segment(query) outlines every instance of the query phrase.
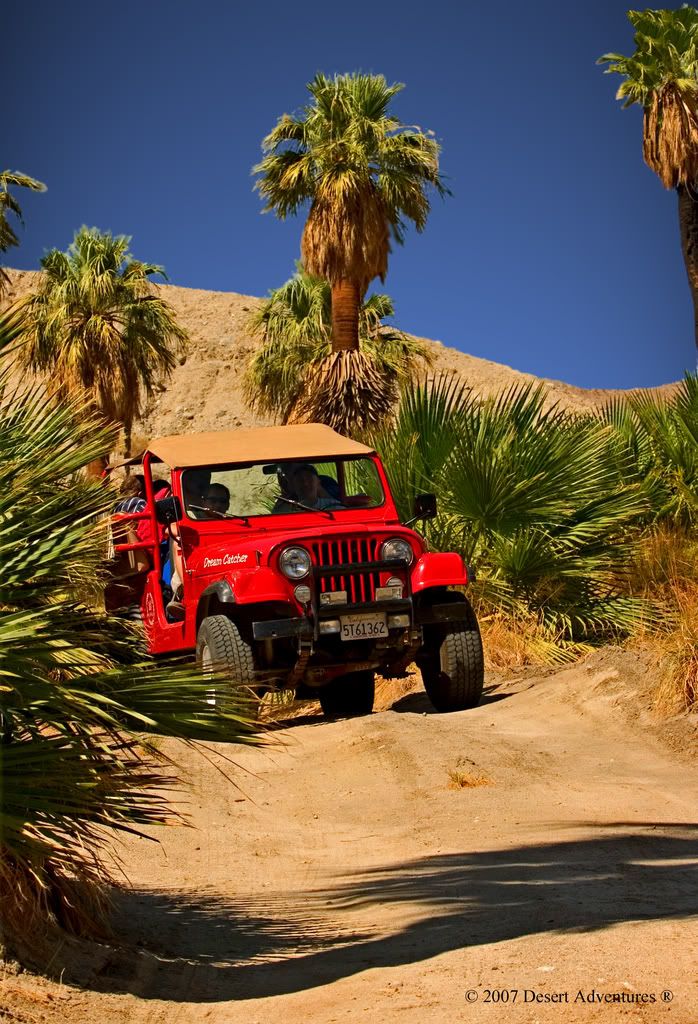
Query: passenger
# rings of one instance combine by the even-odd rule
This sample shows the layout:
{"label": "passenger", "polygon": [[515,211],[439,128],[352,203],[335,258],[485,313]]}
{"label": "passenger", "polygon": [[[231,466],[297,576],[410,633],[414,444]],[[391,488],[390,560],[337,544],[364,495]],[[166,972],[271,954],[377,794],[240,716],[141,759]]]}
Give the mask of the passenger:
{"label": "passenger", "polygon": [[230,506],[230,492],[228,488],[221,483],[212,483],[209,488],[206,498],[204,502],[204,507],[214,512],[223,513],[227,513]]}
{"label": "passenger", "polygon": [[[189,517],[196,520],[207,518],[206,500],[210,486],[211,472],[207,470],[195,469],[187,469],[182,476],[182,492],[185,509]],[[171,529],[170,558],[172,569],[170,585],[173,596],[166,606],[166,612],[168,619],[176,621],[185,617],[183,578],[184,570],[181,544],[178,527],[174,525]]]}
{"label": "passenger", "polygon": [[[152,481],[153,498],[156,502],[171,495],[171,487],[168,481],[161,479],[156,479]],[[152,525],[150,519],[146,519],[139,522],[137,529],[138,540],[145,542],[152,542]],[[166,527],[160,525],[158,528],[158,538],[160,543],[164,544],[168,537]]]}
{"label": "passenger", "polygon": [[[142,512],[148,507],[144,496],[145,488],[144,476],[138,474],[126,476],[119,487],[120,498],[113,510],[113,515],[134,515]],[[146,550],[139,548],[120,553],[117,559],[120,565],[119,571],[122,575],[146,572],[150,567],[150,559]],[[113,544],[124,544],[135,545],[144,539],[137,533],[143,521],[113,521],[111,530],[110,551]]]}
{"label": "passenger", "polygon": [[119,514],[136,513],[141,512],[146,508],[145,493],[145,484],[144,477],[139,474],[126,476],[122,482],[119,489],[120,499],[114,508],[114,513]]}

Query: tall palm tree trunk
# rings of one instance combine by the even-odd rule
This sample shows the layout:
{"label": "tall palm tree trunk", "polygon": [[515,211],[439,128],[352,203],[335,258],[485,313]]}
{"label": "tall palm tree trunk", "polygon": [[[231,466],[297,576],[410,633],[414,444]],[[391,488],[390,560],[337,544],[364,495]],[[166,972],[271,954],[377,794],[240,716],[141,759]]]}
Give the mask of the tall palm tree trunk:
{"label": "tall palm tree trunk", "polygon": [[359,286],[355,282],[348,279],[342,279],[332,286],[332,352],[359,351],[359,313],[361,298]]}
{"label": "tall palm tree trunk", "polygon": [[694,190],[686,186],[677,186],[679,218],[683,256],[688,278],[694,309],[694,320],[695,342],[698,348],[698,202]]}

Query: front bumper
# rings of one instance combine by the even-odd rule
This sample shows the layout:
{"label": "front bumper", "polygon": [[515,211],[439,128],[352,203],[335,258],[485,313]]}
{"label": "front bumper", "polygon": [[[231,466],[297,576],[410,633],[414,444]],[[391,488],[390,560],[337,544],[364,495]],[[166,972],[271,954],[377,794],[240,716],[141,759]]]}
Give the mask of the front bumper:
{"label": "front bumper", "polygon": [[423,605],[416,606],[412,598],[404,598],[371,602],[322,606],[315,610],[315,617],[306,616],[253,622],[252,627],[254,640],[275,639],[294,637],[311,640],[319,638],[317,623],[322,620],[339,618],[343,615],[379,613],[409,615],[410,627],[462,621],[468,617],[468,606],[463,602]]}

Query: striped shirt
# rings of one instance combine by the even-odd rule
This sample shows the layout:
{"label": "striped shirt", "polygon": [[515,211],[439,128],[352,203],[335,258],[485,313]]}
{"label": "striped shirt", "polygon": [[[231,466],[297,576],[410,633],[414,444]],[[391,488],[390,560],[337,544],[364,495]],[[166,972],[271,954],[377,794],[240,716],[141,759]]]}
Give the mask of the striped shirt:
{"label": "striped shirt", "polygon": [[118,502],[114,509],[114,514],[133,514],[143,512],[147,505],[146,500],[138,496],[134,496],[129,498],[123,499]]}

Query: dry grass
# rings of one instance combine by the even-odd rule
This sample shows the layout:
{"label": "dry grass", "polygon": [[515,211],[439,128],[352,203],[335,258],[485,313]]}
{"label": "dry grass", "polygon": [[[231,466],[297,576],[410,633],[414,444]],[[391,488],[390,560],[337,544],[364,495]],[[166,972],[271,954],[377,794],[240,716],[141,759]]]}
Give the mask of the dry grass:
{"label": "dry grass", "polygon": [[94,855],[86,854],[85,863],[76,865],[71,874],[62,868],[43,865],[36,871],[27,863],[21,863],[4,849],[0,854],[0,890],[3,902],[0,946],[17,956],[21,963],[45,963],[45,957],[58,939],[66,933],[104,940],[111,936],[107,920],[110,903],[107,886],[109,879]]}
{"label": "dry grass", "polygon": [[561,637],[552,636],[533,615],[513,617],[500,612],[489,614],[480,609],[479,618],[487,666],[495,670],[504,671],[526,666],[546,666],[567,663],[585,655],[592,649],[589,645],[580,643],[562,643]]}
{"label": "dry grass", "polygon": [[698,583],[698,541],[684,531],[664,527],[646,535],[638,546],[632,570],[631,586],[633,593],[655,602],[671,601],[677,585],[685,581]]}
{"label": "dry grass", "polygon": [[454,768],[447,771],[448,779],[448,788],[456,790],[486,786],[492,784],[491,780],[485,776],[476,772],[463,770],[459,768]]}
{"label": "dry grass", "polygon": [[656,701],[656,709],[665,714],[698,708],[698,543],[689,534],[664,528],[648,536],[639,550],[634,569],[634,588],[655,605],[657,612],[655,620],[640,627],[627,646],[638,648],[650,654],[657,666],[659,682]]}
{"label": "dry grass", "polygon": [[468,757],[461,756],[456,759],[455,766],[447,768],[448,788],[456,790],[475,788],[492,784],[492,780],[482,773],[477,764]]}
{"label": "dry grass", "polygon": [[692,581],[676,587],[674,595],[675,607],[669,621],[669,628],[660,635],[660,648],[663,654],[663,667],[657,698],[657,707],[670,713],[678,709],[692,710],[698,708],[698,584]]}
{"label": "dry grass", "polygon": [[657,667],[658,683],[655,706],[660,713],[668,715],[688,710],[698,710],[698,581],[676,578],[673,583],[665,585],[662,593],[663,603],[662,616],[653,627],[647,627],[637,632],[631,639],[628,646],[637,648],[649,654]]}
{"label": "dry grass", "polygon": [[376,678],[376,685],[374,707],[376,711],[388,710],[402,698],[413,692],[423,692],[421,677],[416,666],[412,664],[408,668],[405,676],[400,678],[391,678],[387,679],[378,674]]}

